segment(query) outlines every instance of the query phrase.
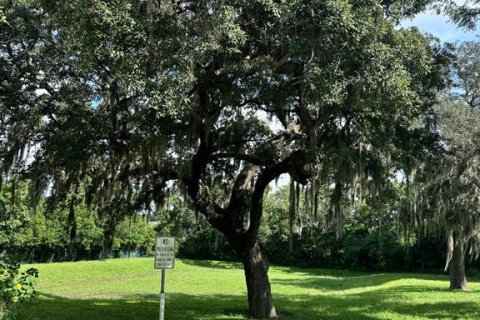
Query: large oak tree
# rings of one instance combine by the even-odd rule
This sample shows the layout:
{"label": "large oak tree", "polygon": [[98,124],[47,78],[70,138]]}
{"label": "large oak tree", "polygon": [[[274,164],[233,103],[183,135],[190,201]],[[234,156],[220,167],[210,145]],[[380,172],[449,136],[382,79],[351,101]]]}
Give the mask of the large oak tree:
{"label": "large oak tree", "polygon": [[[3,1],[7,16],[19,16],[2,28],[0,47],[3,72],[13,77],[2,83],[2,164],[7,179],[16,171],[31,179],[37,191],[49,186],[53,197],[64,198],[66,193],[85,187],[87,201],[110,218],[111,225],[135,209],[161,203],[171,180],[177,183],[211,225],[224,234],[244,265],[250,312],[253,317],[276,317],[268,276],[268,262],[257,239],[262,213],[262,195],[270,182],[287,172],[296,182],[305,184],[314,177],[334,186],[332,193],[332,211],[341,223],[341,202],[361,186],[380,186],[391,174],[402,147],[398,140],[413,128],[412,123],[431,106],[440,82],[435,52],[422,34],[415,30],[403,30],[396,27],[397,20],[421,10],[428,1],[258,0],[232,1],[209,0],[187,1],[74,0],[66,1],[46,0],[34,3]],[[32,159],[18,152],[29,145],[36,155]],[[15,85],[20,92],[28,85],[33,94],[20,95],[14,90],[5,90]],[[36,66],[26,77],[14,73],[29,66]],[[37,19],[21,18],[25,11]],[[19,32],[13,38],[10,28]],[[22,26],[32,26],[34,33]]]}

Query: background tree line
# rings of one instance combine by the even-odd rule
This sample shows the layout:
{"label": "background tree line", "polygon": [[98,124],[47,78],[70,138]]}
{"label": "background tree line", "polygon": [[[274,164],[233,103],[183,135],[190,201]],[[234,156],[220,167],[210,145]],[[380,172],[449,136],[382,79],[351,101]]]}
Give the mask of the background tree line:
{"label": "background tree line", "polygon": [[[84,202],[76,202],[72,208],[62,205],[51,208],[47,197],[42,197],[40,204],[34,211],[30,205],[30,196],[27,183],[23,182],[16,182],[14,188],[13,183],[6,184],[0,193],[0,248],[24,262],[37,262],[70,261],[108,257],[130,257],[152,255],[155,238],[155,224],[149,223],[148,218],[140,213],[126,218],[119,222],[115,229],[112,245],[104,249],[104,236],[105,220],[101,218],[95,210],[89,209]],[[72,209],[76,212],[72,220],[69,215]],[[12,198],[12,188],[16,189],[14,198]]]}
{"label": "background tree line", "polygon": [[[370,270],[440,271],[445,265],[447,242],[442,232],[419,234],[406,232],[407,222],[401,210],[402,200],[405,196],[405,185],[397,182],[389,184],[374,204],[358,200],[349,203],[345,209],[345,224],[342,238],[337,238],[335,222],[330,221],[327,198],[328,190],[319,190],[317,213],[313,212],[309,199],[312,191],[294,183],[295,214],[291,212],[292,200],[290,184],[269,191],[265,198],[265,211],[260,235],[260,240],[271,261],[278,264],[312,267]],[[14,210],[12,210],[11,187],[7,185],[2,191],[1,204],[2,223],[0,229],[0,246],[25,262],[71,261],[103,258],[103,239],[102,220],[95,211],[79,201],[75,206],[75,225],[77,230],[72,241],[70,237],[68,221],[69,208],[61,206],[52,210],[48,206],[48,199],[44,198],[34,213],[29,206],[29,195],[26,183],[18,183]],[[152,256],[156,234],[176,236],[180,257],[194,259],[210,259],[235,260],[235,253],[222,234],[212,229],[202,216],[195,212],[178,190],[172,189],[164,207],[125,218],[115,229],[113,245],[108,251],[108,257]],[[467,260],[468,274],[476,275],[480,266],[478,262]]]}

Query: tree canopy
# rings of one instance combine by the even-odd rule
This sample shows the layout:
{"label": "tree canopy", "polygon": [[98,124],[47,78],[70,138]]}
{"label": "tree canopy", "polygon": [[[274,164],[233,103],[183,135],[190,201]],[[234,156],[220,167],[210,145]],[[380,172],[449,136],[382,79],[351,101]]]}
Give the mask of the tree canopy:
{"label": "tree canopy", "polygon": [[332,216],[342,225],[342,203],[355,196],[374,196],[404,161],[410,139],[416,138],[428,124],[421,116],[429,111],[443,82],[442,52],[416,29],[397,29],[396,24],[401,18],[422,10],[429,1],[319,1],[225,1],[213,0],[187,1],[73,0],[68,2],[46,0],[38,2],[2,2],[9,24],[0,26],[0,71],[5,78],[0,87],[2,109],[0,136],[3,178],[12,179],[18,175],[29,178],[37,194],[49,186],[55,201],[66,200],[69,193],[85,188],[85,200],[111,219],[109,224],[114,225],[133,210],[161,204],[172,181],[182,188],[194,207],[204,215],[209,223],[224,234],[244,264],[248,291],[250,314],[260,317],[275,317],[267,274],[268,266],[257,239],[262,213],[263,194],[269,183],[285,172],[302,185],[313,181],[334,186],[330,196]]}

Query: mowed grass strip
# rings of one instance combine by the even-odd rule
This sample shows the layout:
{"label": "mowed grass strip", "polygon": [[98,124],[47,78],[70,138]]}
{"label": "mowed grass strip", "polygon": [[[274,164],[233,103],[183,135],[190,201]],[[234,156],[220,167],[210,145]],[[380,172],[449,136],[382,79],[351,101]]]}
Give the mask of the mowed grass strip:
{"label": "mowed grass strip", "polygon": [[[480,319],[480,283],[475,279],[469,283],[473,292],[449,292],[448,287],[448,277],[444,275],[407,274],[397,273],[364,273],[333,270],[271,267],[270,275],[275,304],[281,319],[336,319],[340,320],[359,319],[416,319]],[[32,265],[41,271],[37,288],[39,293],[35,301],[21,306],[19,320],[123,320],[158,319],[158,299],[160,283],[160,270],[153,270],[153,259],[121,259],[100,261]],[[243,319],[247,308],[245,282],[240,264],[210,261],[177,260],[174,270],[167,270],[166,283],[166,320],[189,319]]]}

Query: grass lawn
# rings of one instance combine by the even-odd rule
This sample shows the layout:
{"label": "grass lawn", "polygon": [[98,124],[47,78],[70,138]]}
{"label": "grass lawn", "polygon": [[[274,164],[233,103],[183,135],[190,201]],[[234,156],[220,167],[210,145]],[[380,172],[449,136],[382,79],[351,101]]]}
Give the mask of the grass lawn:
{"label": "grass lawn", "polygon": [[[363,273],[333,270],[272,267],[270,273],[274,302],[281,319],[336,319],[340,320],[359,319],[480,319],[480,282],[470,281],[471,292],[449,292],[448,287],[448,278],[443,275],[384,273]],[[39,294],[35,301],[22,306],[18,320],[135,320],[158,319],[158,299],[160,271],[153,269],[153,258],[147,259],[127,259],[87,262],[40,264],[33,266],[41,270],[38,287]],[[243,272],[239,264],[207,261],[176,260],[175,270],[167,270],[166,285],[167,296],[165,320],[190,319],[244,319],[243,315],[247,307]]]}

